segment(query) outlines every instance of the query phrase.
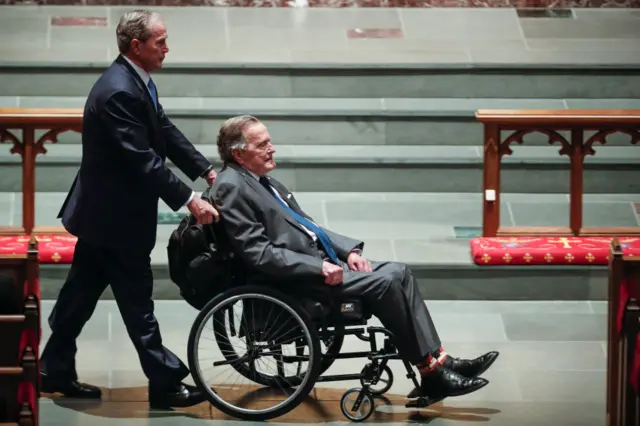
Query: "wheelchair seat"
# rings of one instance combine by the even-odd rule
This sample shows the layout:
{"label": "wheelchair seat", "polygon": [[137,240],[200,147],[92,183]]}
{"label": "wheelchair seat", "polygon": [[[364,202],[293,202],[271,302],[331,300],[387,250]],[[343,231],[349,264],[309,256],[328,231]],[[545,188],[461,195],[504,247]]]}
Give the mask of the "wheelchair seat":
{"label": "wheelchair seat", "polygon": [[[314,322],[320,322],[331,325],[335,322],[339,322],[343,325],[347,326],[366,325],[372,315],[365,307],[363,301],[357,298],[350,298],[338,301],[334,306],[339,312],[332,312],[331,303],[324,303],[317,300],[298,296],[296,297],[301,303],[304,311],[306,311]],[[234,253],[228,237],[222,230],[219,223],[210,227],[213,238],[218,249],[225,261],[231,279],[228,287],[237,287],[251,284],[244,273],[245,268],[239,256]],[[334,316],[339,314],[339,320]]]}
{"label": "wheelchair seat", "polygon": [[[340,301],[338,304],[340,322],[346,326],[355,325],[364,325],[371,318],[372,314],[367,310],[363,301],[355,297]],[[331,323],[333,319],[330,307],[316,300],[308,299],[302,299],[303,309],[308,313],[313,321],[327,320]]]}

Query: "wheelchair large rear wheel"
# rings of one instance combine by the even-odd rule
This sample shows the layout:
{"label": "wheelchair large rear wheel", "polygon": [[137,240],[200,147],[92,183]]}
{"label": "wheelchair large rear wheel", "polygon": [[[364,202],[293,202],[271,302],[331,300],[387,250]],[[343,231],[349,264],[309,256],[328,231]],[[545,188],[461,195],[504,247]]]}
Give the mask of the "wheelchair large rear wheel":
{"label": "wheelchair large rear wheel", "polygon": [[[194,322],[189,338],[188,349],[189,364],[196,385],[204,391],[207,398],[217,409],[231,416],[245,420],[262,421],[278,417],[294,409],[311,391],[320,372],[321,360],[320,339],[316,329],[305,313],[287,296],[270,288],[255,286],[243,286],[228,291],[214,298],[201,311]],[[219,370],[226,368],[244,380],[248,379],[249,385],[239,385],[226,374],[222,379],[214,380],[204,375],[209,367]],[[306,363],[305,369],[293,375],[296,380],[292,383],[287,375],[279,371],[282,364]],[[239,324],[233,325],[236,321],[226,324],[228,318],[235,318],[238,313],[240,317]],[[270,370],[267,364],[271,360],[277,361],[278,367]],[[276,405],[268,408],[263,407],[272,401]],[[273,396],[279,392],[285,397]],[[209,342],[213,347],[204,349]],[[236,330],[227,330],[228,325]],[[292,353],[287,353],[287,349],[293,349]]]}
{"label": "wheelchair large rear wheel", "polygon": [[[231,365],[245,377],[262,385],[275,387],[284,386],[300,386],[305,372],[302,368],[303,361],[298,360],[296,370],[286,369],[296,362],[290,360],[286,362],[282,358],[277,360],[277,375],[270,375],[253,371],[248,364],[235,362]],[[344,325],[337,323],[329,327],[323,326],[317,328],[319,337],[321,361],[318,375],[324,374],[334,362],[342,347],[344,339]],[[238,357],[234,351],[231,342],[239,333],[238,327],[228,327],[231,322],[230,311],[216,313],[213,324],[216,341],[221,352],[230,361]]]}

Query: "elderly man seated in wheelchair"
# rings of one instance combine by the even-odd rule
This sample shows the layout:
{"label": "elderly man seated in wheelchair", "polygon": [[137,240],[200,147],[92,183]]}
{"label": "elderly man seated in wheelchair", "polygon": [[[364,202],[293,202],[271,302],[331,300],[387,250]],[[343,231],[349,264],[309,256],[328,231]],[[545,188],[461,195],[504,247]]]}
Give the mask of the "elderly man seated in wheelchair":
{"label": "elderly man seated in wheelchair", "polygon": [[217,148],[224,165],[213,186],[209,190],[209,196],[221,215],[220,227],[226,235],[232,251],[240,258],[246,275],[255,281],[267,279],[276,283],[278,289],[287,295],[315,295],[322,300],[324,294],[336,300],[360,300],[392,336],[399,357],[409,369],[412,363],[419,372],[422,381],[407,397],[412,398],[428,398],[432,401],[472,393],[487,385],[489,381],[480,377],[496,360],[498,352],[491,352],[474,359],[461,359],[448,354],[442,344],[414,277],[407,265],[396,262],[371,262],[362,257],[364,243],[320,227],[301,209],[292,193],[269,174],[277,166],[274,157],[275,149],[266,126],[253,116],[239,116],[228,119],[221,127],[217,139]]}

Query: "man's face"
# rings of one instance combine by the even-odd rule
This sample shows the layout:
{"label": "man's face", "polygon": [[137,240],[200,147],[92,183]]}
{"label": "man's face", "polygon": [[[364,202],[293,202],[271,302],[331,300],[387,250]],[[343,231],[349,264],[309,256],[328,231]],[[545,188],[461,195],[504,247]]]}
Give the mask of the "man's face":
{"label": "man's face", "polygon": [[134,39],[132,43],[133,50],[142,66],[149,73],[162,67],[162,64],[166,54],[169,50],[167,44],[167,33],[165,23],[156,19],[151,22],[151,37],[144,43]]}
{"label": "man's face", "polygon": [[236,150],[236,160],[247,169],[259,176],[265,175],[276,167],[274,156],[273,156],[276,151],[271,142],[271,138],[265,125],[261,123],[252,123],[246,127],[244,131],[247,147],[244,151],[240,150]]}

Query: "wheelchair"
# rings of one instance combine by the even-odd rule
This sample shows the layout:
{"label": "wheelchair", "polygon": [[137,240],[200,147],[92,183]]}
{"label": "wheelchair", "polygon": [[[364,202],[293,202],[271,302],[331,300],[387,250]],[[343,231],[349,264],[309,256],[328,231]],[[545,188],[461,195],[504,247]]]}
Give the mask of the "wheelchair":
{"label": "wheelchair", "polygon": [[[340,408],[346,418],[355,422],[365,421],[375,411],[374,396],[384,394],[392,387],[394,377],[387,363],[400,358],[391,332],[381,327],[367,326],[367,322],[372,316],[360,300],[343,300],[330,303],[322,303],[305,298],[293,297],[271,286],[238,283],[213,298],[201,309],[194,322],[188,339],[188,360],[194,381],[213,406],[231,417],[253,421],[265,421],[287,414],[308,398],[316,383],[351,380],[359,380],[360,386],[346,390],[340,401]],[[368,362],[360,372],[353,374],[323,375],[337,359],[366,358]],[[252,384],[241,386],[230,382],[229,378],[214,381],[205,377],[204,370],[223,366]],[[351,335],[369,344],[370,351],[341,352],[345,337]],[[410,402],[407,406],[424,407],[436,402],[421,398]],[[418,388],[420,386],[411,365],[403,360],[409,377]],[[207,340],[213,342],[214,348],[201,357],[200,352]],[[263,367],[268,360],[275,362],[275,367],[266,371]],[[377,344],[376,335],[384,335],[384,341],[380,348]],[[284,394],[277,398],[273,395],[277,390]],[[240,342],[240,348],[234,348],[234,342]],[[266,408],[268,402],[275,402],[274,406]],[[215,353],[220,359],[210,358]]]}
{"label": "wheelchair", "polygon": [[[228,416],[249,421],[266,421],[285,415],[307,400],[316,383],[357,380],[361,386],[349,389],[341,396],[340,407],[343,414],[350,421],[361,422],[370,417],[375,410],[374,396],[382,396],[392,387],[394,378],[387,362],[400,359],[393,334],[382,327],[366,326],[372,315],[361,300],[340,300],[336,297],[313,297],[309,294],[286,294],[276,286],[253,282],[247,277],[245,264],[233,251],[229,239],[217,223],[204,228],[208,237],[204,238],[190,215],[174,233],[177,242],[184,238],[183,245],[192,253],[204,252],[198,256],[186,255],[190,265],[185,272],[189,287],[181,287],[181,296],[199,312],[190,330],[187,349],[189,366],[195,383],[213,406]],[[329,375],[325,374],[336,360],[362,358],[368,360],[359,373]],[[368,344],[369,351],[342,352],[343,341],[351,335]],[[249,383],[241,386],[227,374],[215,379],[204,375],[210,369],[224,369]],[[439,401],[419,396],[405,405],[421,409]],[[417,389],[420,385],[411,364],[403,360],[408,375]],[[170,270],[180,271],[180,261],[170,248]],[[275,362],[275,367],[266,370],[267,361]],[[379,348],[376,338],[383,335],[383,342]],[[265,407],[268,402],[275,402],[273,406]],[[209,349],[204,347],[209,343],[213,346]]]}

